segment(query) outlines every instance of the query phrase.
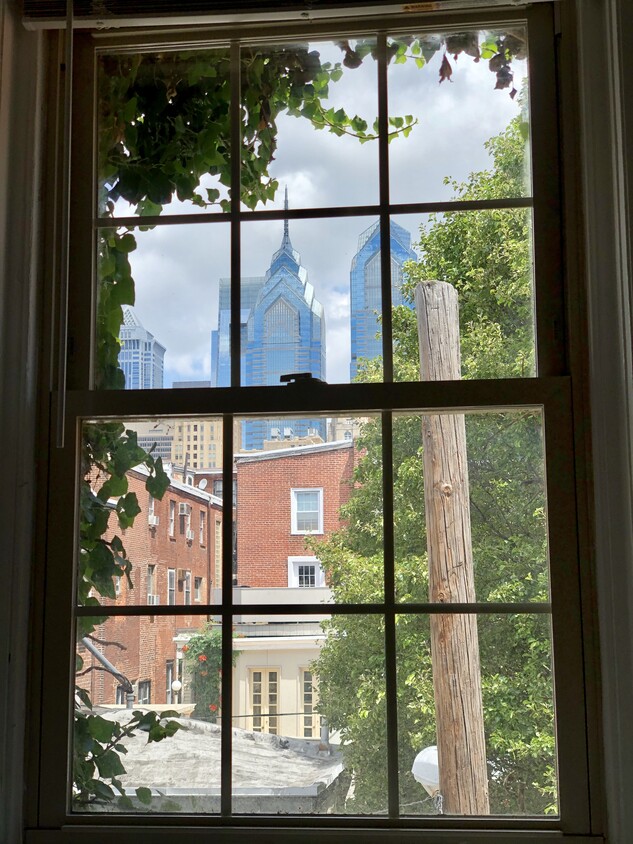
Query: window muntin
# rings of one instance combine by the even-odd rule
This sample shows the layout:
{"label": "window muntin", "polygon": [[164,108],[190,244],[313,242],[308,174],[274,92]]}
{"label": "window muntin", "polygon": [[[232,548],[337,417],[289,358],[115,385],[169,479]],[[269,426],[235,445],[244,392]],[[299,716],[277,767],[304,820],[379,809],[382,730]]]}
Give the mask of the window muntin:
{"label": "window muntin", "polygon": [[[474,394],[467,391],[460,391],[460,387],[457,388],[457,392],[453,393],[452,406],[457,407],[473,407],[473,396],[475,405],[478,403],[482,407],[493,405],[495,406],[499,405],[506,407],[509,402],[506,401],[509,395],[513,395],[517,407],[524,403],[524,399],[520,400],[518,394],[512,394],[511,390],[507,392],[504,385],[501,385],[495,395],[494,391],[486,393],[485,389],[481,389],[478,393],[476,388]],[[444,407],[445,401],[439,397],[439,394],[431,389],[425,394],[430,397],[430,404],[426,407],[434,408],[434,405]],[[554,414],[554,423],[552,423],[552,417],[546,414],[548,426],[551,426],[551,430],[556,430],[556,414]],[[373,405],[370,400],[367,404],[374,409],[384,406],[388,402],[377,402]],[[343,408],[344,402],[337,406],[336,403],[327,406],[343,409],[352,409],[352,406],[348,405]],[[396,400],[393,405],[400,409],[405,409],[405,405]],[[531,392],[529,387],[526,392],[534,398],[539,392],[538,387],[535,392]],[[544,396],[542,392],[535,404],[540,404],[544,400]],[[247,412],[250,408],[239,407],[238,412]],[[419,400],[408,406],[419,406],[420,402]],[[387,510],[389,509],[389,503],[387,500],[385,503]],[[465,401],[468,396],[472,401]],[[391,801],[392,810],[393,812],[393,798]],[[388,536],[386,540],[388,546],[389,542]],[[302,408],[295,408],[298,410],[304,409]],[[229,553],[227,549],[225,556]],[[134,407],[132,404],[128,407]],[[387,421],[387,417],[385,417],[385,422]],[[511,400],[508,404],[512,404]],[[165,405],[167,413],[167,405]],[[387,365],[387,370],[390,368]],[[551,460],[551,451],[550,458]]]}

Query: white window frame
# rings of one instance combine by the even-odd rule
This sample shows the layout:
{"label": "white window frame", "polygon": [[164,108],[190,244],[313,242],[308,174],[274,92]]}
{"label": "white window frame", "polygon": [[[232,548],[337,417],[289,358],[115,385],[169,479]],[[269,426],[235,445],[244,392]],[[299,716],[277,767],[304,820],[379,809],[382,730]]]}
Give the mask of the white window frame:
{"label": "white window frame", "polygon": [[[325,574],[320,561],[316,556],[288,556],[288,587],[309,589],[312,588],[320,588],[326,586]],[[299,579],[299,567],[303,565],[315,566],[315,582],[314,586],[300,586]]]}
{"label": "white window frame", "polygon": [[[291,533],[294,535],[321,535],[324,531],[323,504],[323,487],[301,487],[301,488],[291,488]],[[298,524],[299,513],[298,506],[298,498],[303,493],[317,493],[318,497],[317,508],[317,528],[314,530],[305,530],[299,529]]]}
{"label": "white window frame", "polygon": [[175,606],[177,602],[176,597],[176,568],[168,568],[167,573],[167,604],[170,606]]}

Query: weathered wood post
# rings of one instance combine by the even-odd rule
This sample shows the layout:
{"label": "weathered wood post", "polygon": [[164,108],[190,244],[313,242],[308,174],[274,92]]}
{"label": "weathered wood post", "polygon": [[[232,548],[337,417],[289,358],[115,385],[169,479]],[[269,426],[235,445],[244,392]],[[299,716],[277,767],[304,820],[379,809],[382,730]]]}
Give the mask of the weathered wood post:
{"label": "weathered wood post", "polygon": [[[488,788],[477,623],[475,614],[433,614],[430,621],[440,785],[444,812],[448,814],[480,815],[489,813]],[[469,486],[464,414],[435,414],[423,417],[424,486],[429,574],[429,601],[442,603],[471,602],[475,600],[469,500]],[[429,281],[417,285],[415,296],[420,353],[421,380],[456,380],[461,378],[458,297],[453,286],[445,282]]]}

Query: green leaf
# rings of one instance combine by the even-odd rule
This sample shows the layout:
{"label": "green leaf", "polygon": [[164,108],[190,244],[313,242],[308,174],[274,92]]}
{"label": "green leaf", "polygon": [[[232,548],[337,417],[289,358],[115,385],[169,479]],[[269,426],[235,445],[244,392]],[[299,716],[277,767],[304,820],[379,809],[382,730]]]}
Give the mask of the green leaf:
{"label": "green leaf", "polygon": [[131,233],[127,233],[118,240],[116,247],[118,250],[127,254],[135,250],[137,245],[135,237]]}
{"label": "green leaf", "polygon": [[109,779],[127,773],[118,754],[110,749],[103,754],[95,758],[95,760],[100,776]]}
{"label": "green leaf", "polygon": [[152,793],[150,788],[144,787],[137,787],[136,790],[136,795],[139,801],[145,805],[150,805],[152,800]]}
{"label": "green leaf", "polygon": [[119,725],[115,722],[103,718],[97,715],[87,717],[87,725],[89,733],[94,739],[100,742],[105,743],[109,742],[119,731]]}

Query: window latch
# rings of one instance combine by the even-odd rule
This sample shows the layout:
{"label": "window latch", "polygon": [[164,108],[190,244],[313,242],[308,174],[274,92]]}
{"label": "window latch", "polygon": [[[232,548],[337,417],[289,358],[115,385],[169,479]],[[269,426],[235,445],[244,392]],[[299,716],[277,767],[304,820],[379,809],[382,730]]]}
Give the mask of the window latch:
{"label": "window latch", "polygon": [[326,382],[319,378],[313,377],[310,372],[301,372],[297,373],[284,374],[280,376],[280,383],[297,384],[301,383],[316,384],[325,384]]}

